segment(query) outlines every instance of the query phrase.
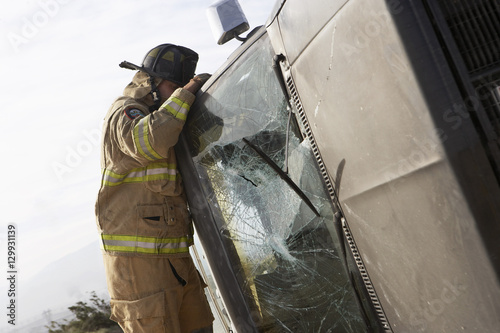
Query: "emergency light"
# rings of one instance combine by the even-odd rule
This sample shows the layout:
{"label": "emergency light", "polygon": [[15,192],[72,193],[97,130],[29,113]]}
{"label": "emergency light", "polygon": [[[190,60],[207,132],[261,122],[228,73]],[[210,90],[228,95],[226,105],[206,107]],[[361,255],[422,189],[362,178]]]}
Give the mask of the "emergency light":
{"label": "emergency light", "polygon": [[234,38],[239,39],[238,36],[249,29],[249,25],[244,13],[238,1],[236,0],[221,0],[214,3],[208,7],[207,12],[208,19],[214,36],[220,46],[221,45]]}

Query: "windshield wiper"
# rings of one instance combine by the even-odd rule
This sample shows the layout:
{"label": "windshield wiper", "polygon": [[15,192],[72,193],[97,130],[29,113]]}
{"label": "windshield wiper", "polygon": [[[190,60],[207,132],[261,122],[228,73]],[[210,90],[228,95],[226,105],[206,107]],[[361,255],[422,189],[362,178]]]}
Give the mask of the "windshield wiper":
{"label": "windshield wiper", "polygon": [[315,214],[316,216],[320,217],[319,213],[309,199],[305,194],[283,170],[268,156],[259,148],[253,144],[245,138],[241,139],[256,152],[265,162],[275,170],[278,174],[300,197]]}

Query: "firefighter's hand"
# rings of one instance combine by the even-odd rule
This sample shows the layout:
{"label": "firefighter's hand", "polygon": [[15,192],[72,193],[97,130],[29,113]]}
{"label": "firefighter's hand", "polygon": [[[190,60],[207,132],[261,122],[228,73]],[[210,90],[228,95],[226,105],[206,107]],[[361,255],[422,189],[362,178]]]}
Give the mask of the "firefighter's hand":
{"label": "firefighter's hand", "polygon": [[184,89],[186,89],[192,93],[195,94],[211,76],[210,74],[206,73],[202,74],[197,75],[188,82],[184,87]]}
{"label": "firefighter's hand", "polygon": [[204,73],[203,74],[199,74],[194,77],[193,80],[194,80],[202,85],[207,81],[210,79],[211,75],[212,74]]}

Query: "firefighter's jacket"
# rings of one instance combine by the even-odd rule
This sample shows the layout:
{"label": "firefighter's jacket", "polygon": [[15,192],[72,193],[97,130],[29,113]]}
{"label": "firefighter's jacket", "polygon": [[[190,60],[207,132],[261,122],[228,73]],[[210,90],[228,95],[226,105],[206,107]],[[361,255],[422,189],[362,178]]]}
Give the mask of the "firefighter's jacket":
{"label": "firefighter's jacket", "polygon": [[102,179],[96,206],[97,223],[101,237],[103,251],[112,255],[153,256],[157,257],[174,256],[182,257],[189,255],[189,247],[193,241],[193,231],[186,204],[181,177],[177,169],[176,158],[173,148],[184,125],[188,111],[195,97],[191,92],[181,88],[177,89],[159,109],[153,112],[148,111],[151,99],[149,95],[150,87],[146,76],[139,71],[125,90],[123,95],[115,101],[107,113],[103,127],[101,155]]}

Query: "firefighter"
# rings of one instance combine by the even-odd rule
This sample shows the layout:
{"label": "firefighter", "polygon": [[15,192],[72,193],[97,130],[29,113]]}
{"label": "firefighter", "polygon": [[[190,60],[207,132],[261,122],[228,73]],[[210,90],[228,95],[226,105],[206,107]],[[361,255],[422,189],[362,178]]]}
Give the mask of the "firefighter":
{"label": "firefighter", "polygon": [[162,44],[149,51],[140,66],[124,61],[119,66],[137,71],[131,83],[126,87],[122,96],[115,100],[105,117],[101,153],[102,180],[96,205],[97,224],[101,239],[108,288],[111,299],[111,319],[118,322],[125,332],[212,332],[213,317],[204,292],[206,285],[196,269],[189,253],[189,246],[193,244],[193,230],[181,178],[177,168],[174,148],[196,93],[211,75],[205,74],[194,76],[198,55],[194,51],[178,45]]}

